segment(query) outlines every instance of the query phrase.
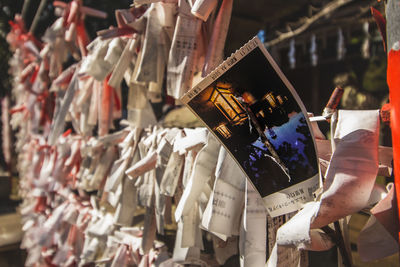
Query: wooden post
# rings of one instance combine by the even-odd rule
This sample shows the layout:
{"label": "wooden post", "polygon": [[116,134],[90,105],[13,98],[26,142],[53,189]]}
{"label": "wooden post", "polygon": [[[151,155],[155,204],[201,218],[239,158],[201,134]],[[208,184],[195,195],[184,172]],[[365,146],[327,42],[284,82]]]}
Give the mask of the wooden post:
{"label": "wooden post", "polygon": [[24,0],[24,1],[21,13],[22,18],[26,26],[27,13],[31,3],[31,0]]}
{"label": "wooden post", "polygon": [[40,18],[42,12],[46,5],[47,1],[45,0],[41,0],[40,4],[34,18],[30,27],[29,32],[32,34],[34,34],[35,31]]}

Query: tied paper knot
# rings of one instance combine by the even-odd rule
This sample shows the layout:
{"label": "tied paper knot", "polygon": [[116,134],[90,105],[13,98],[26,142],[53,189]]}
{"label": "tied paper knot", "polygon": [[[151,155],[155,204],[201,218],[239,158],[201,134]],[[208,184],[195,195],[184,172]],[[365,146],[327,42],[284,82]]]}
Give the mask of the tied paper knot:
{"label": "tied paper knot", "polygon": [[341,110],[339,113],[339,118],[334,135],[334,145],[336,148],[333,153],[326,175],[326,180],[324,186],[324,192],[321,198],[321,204],[317,216],[312,223],[312,228],[319,228],[337,220],[360,210],[366,206],[372,190],[378,170],[379,110],[365,111],[347,111]]}
{"label": "tied paper knot", "polygon": [[309,202],[294,217],[279,228],[277,235],[277,241],[266,266],[277,266],[279,262],[278,251],[280,246],[295,246],[300,249],[317,250],[326,250],[332,247],[333,243],[326,234],[317,229],[354,213],[364,208],[368,203],[373,187],[378,169],[379,112],[379,110],[361,111],[352,111],[340,110],[337,117],[333,116],[332,121],[333,137],[332,150],[334,151],[329,164],[320,201]]}

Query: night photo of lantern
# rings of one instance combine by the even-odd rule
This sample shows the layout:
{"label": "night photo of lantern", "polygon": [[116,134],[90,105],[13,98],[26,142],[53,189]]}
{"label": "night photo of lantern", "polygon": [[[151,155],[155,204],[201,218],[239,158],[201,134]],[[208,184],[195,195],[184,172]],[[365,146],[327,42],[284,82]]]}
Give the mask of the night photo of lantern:
{"label": "night photo of lantern", "polygon": [[318,163],[314,144],[306,118],[298,103],[286,85],[277,74],[263,54],[259,49],[255,49],[226,71],[220,76],[206,85],[202,85],[204,89],[187,103],[192,111],[198,115],[237,161],[248,176],[256,188],[263,197],[293,185],[318,176]]}
{"label": "night photo of lantern", "polygon": [[215,87],[210,97],[210,101],[215,105],[228,120],[232,125],[236,125],[241,124],[248,119],[244,109],[235,97],[230,89],[231,85],[227,83],[218,82]]}

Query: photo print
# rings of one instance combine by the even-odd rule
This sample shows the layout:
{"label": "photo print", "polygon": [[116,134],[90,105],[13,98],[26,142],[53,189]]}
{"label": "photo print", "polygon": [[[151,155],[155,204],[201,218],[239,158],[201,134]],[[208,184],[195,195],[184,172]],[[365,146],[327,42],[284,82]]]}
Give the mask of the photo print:
{"label": "photo print", "polygon": [[[258,39],[254,38],[247,44],[230,57],[186,95],[182,99],[197,115],[217,137],[231,154],[244,171],[254,186],[263,198],[288,188],[296,189],[285,192],[286,206],[294,204],[295,197],[300,197],[300,203],[310,199],[313,189],[308,187],[317,187],[319,174],[318,161],[311,129],[307,121],[305,109],[293,89],[271,60],[266,55],[266,50]],[[307,183],[306,187],[292,187],[313,178],[313,183]]]}

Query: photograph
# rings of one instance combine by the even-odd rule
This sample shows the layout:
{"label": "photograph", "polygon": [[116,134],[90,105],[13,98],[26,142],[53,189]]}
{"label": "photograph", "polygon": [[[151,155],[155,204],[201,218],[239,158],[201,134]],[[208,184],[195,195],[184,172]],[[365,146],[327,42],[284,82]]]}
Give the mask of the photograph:
{"label": "photograph", "polygon": [[207,125],[219,139],[240,165],[261,195],[263,197],[279,191],[306,180],[318,174],[318,162],[315,148],[311,133],[305,116],[295,98],[259,47],[256,47],[239,61],[189,101],[188,105]]}

